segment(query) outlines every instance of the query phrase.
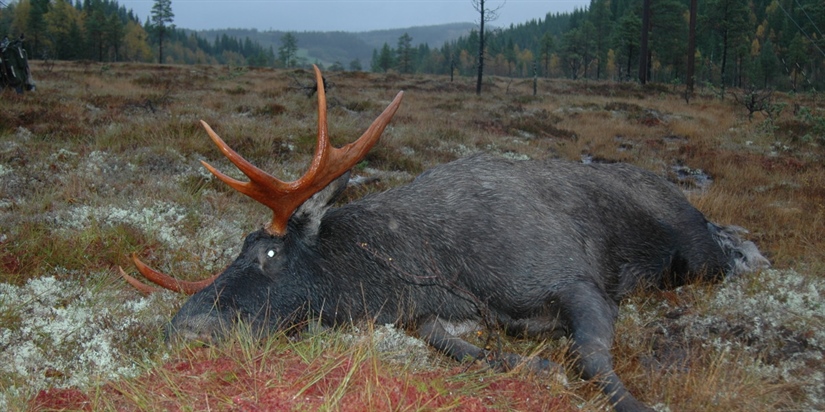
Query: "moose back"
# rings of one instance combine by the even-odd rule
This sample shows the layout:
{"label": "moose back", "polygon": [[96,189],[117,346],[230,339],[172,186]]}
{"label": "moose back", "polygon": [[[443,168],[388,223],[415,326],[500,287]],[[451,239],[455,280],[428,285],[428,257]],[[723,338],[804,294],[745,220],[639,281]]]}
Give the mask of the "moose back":
{"label": "moose back", "polygon": [[[334,199],[346,188],[350,169],[373,146],[399,106],[401,93],[358,141],[339,149],[330,146],[327,135],[325,93],[319,86],[319,143],[310,170],[297,182],[282,182],[251,165],[226,145],[204,122],[206,129],[221,151],[251,179],[248,183],[235,180],[206,165],[219,179],[273,209],[273,219],[266,227],[247,236],[238,258],[222,273],[202,283],[177,282],[134,259],[142,275],[163,286],[196,292],[183,306],[167,327],[170,339],[218,339],[240,320],[261,331],[284,329],[313,318],[330,327],[365,319],[394,324],[413,330],[431,346],[458,360],[483,360],[498,368],[511,368],[521,364],[533,370],[553,370],[559,366],[546,360],[487,351],[446,332],[450,323],[473,321],[498,327],[510,334],[533,336],[570,336],[579,374],[586,379],[594,379],[618,411],[648,410],[626,390],[613,368],[610,352],[619,300],[638,287],[673,287],[695,279],[716,279],[764,267],[768,263],[751,242],[740,239],[737,228],[711,224],[672,183],[648,171],[625,164],[579,164],[560,160],[514,161],[488,155],[474,155],[426,171],[409,184],[333,208]],[[128,280],[147,291],[152,290],[127,276]],[[317,85],[323,84],[316,68]]]}

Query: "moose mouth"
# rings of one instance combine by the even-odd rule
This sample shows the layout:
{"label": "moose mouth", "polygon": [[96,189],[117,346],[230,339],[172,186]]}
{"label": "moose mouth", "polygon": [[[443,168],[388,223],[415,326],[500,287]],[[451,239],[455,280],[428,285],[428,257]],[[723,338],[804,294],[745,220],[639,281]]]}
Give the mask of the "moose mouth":
{"label": "moose mouth", "polygon": [[168,343],[179,342],[197,342],[207,344],[218,343],[234,333],[240,331],[259,337],[267,336],[276,330],[282,329],[285,325],[283,321],[274,316],[268,303],[257,309],[257,313],[251,314],[237,307],[234,303],[236,299],[221,292],[217,287],[210,286],[196,294],[185,303],[178,312],[167,324],[165,330],[165,339]]}

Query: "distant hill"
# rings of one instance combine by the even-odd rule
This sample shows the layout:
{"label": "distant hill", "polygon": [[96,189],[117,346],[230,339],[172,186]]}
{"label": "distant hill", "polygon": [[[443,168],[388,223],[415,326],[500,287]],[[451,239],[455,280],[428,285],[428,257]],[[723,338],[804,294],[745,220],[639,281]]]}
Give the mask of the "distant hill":
{"label": "distant hill", "polygon": [[412,46],[417,46],[421,44],[427,44],[433,48],[440,48],[445,42],[454,40],[461,36],[468,34],[471,29],[477,28],[477,25],[473,23],[454,23],[448,24],[429,26],[422,26],[397,29],[380,30],[354,33],[361,39],[373,48],[381,48],[385,42],[392,47],[396,47],[398,38],[405,33],[409,34],[413,38]]}
{"label": "distant hill", "polygon": [[[440,48],[444,43],[467,35],[476,25],[472,23],[453,23],[439,25],[359,32],[291,32],[296,36],[301,56],[305,52],[310,63],[317,61],[329,66],[337,61],[346,66],[355,59],[359,59],[364,67],[369,67],[373,50],[381,48],[385,42],[395,49],[399,37],[406,33],[413,37],[412,45],[417,46],[425,43],[434,48]],[[240,39],[248,37],[266,49],[271,47],[276,54],[281,44],[281,38],[287,31],[259,31],[255,29],[221,29],[197,31],[198,36],[211,41],[224,34]]]}

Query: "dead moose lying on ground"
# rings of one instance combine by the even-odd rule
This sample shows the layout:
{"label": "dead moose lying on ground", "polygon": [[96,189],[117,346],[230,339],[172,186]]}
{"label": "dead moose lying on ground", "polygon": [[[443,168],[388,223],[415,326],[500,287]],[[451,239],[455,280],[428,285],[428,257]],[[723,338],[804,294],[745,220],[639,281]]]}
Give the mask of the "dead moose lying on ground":
{"label": "dead moose lying on ground", "polygon": [[[677,187],[657,175],[626,164],[582,164],[563,161],[512,161],[487,155],[470,156],[423,172],[412,183],[335,208],[331,205],[346,186],[350,170],[375,144],[401,103],[401,92],[358,140],[342,148],[331,148],[327,127],[325,92],[318,88],[318,145],[308,173],[295,182],[282,182],[247,162],[230,148],[206,123],[202,124],[223,153],[251,180],[247,183],[230,178],[204,162],[205,167],[226,184],[272,209],[274,217],[266,227],[248,235],[237,259],[219,275],[202,282],[179,282],[134,260],[143,276],[162,286],[194,294],[168,324],[168,338],[207,340],[220,338],[236,321],[245,321],[259,331],[284,329],[313,318],[330,327],[366,319],[412,328],[432,346],[458,360],[484,360],[501,369],[523,364],[534,370],[552,370],[558,366],[544,359],[524,358],[514,354],[490,353],[447,332],[446,324],[471,321],[499,324],[507,333],[532,336],[569,334],[581,376],[596,381],[619,412],[649,409],[630,394],[614,372],[610,353],[618,302],[638,286],[673,287],[695,278],[718,279],[769,265],[753,243],[740,239],[737,227],[723,227],[710,222],[689,203]],[[129,281],[146,291],[153,289],[123,274]],[[322,85],[320,71],[315,68],[316,80]]]}

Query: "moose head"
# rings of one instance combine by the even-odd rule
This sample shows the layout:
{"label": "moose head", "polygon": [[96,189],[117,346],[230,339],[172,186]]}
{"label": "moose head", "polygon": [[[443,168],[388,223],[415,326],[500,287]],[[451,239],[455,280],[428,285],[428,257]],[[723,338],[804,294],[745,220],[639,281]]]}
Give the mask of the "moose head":
{"label": "moose head", "polygon": [[[238,320],[246,320],[260,327],[293,319],[301,313],[302,303],[293,301],[285,302],[282,297],[274,298],[271,291],[272,281],[289,279],[288,267],[296,263],[290,254],[297,248],[301,248],[318,229],[323,213],[346,186],[350,169],[360,161],[375,144],[399,107],[404,93],[400,91],[395,98],[358,140],[340,148],[331,146],[328,128],[324,83],[320,70],[314,65],[318,97],[318,126],[316,151],[308,170],[301,178],[291,182],[284,182],[251,164],[226,144],[205,121],[200,121],[208,135],[226,157],[249,178],[248,182],[239,181],[221,172],[205,161],[200,162],[216,177],[234,189],[269,207],[273,213],[272,219],[264,228],[249,235],[244,243],[241,256],[221,273],[200,281],[181,281],[151,268],[133,254],[132,259],[139,272],[147,279],[165,289],[194,295],[172,321],[168,330],[168,337],[209,339],[220,336]],[[136,288],[146,293],[155,292],[155,288],[139,281],[121,270],[122,277]],[[340,178],[340,182],[324,191],[333,181]],[[303,291],[280,287],[296,294]]]}

